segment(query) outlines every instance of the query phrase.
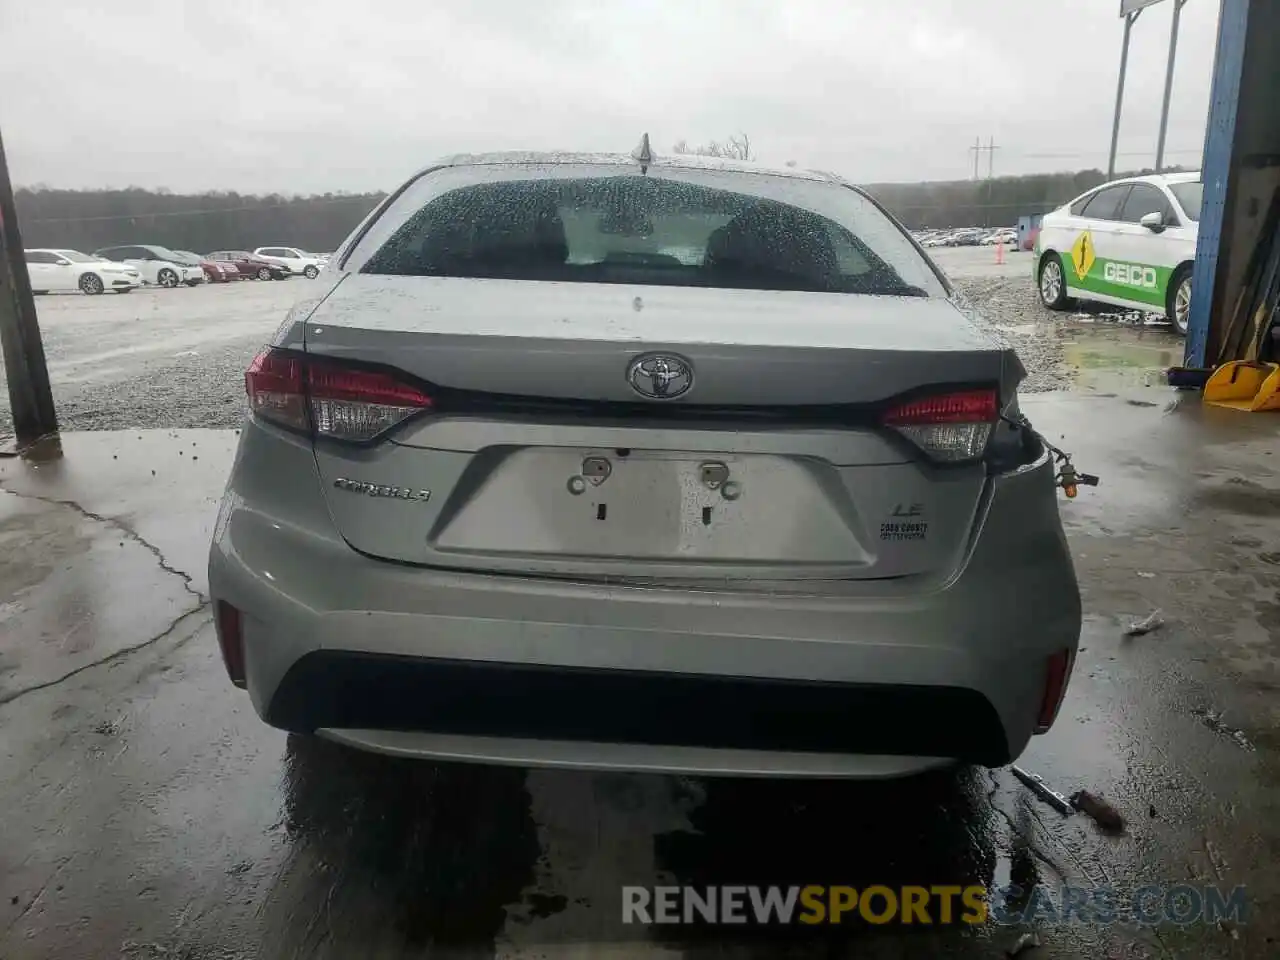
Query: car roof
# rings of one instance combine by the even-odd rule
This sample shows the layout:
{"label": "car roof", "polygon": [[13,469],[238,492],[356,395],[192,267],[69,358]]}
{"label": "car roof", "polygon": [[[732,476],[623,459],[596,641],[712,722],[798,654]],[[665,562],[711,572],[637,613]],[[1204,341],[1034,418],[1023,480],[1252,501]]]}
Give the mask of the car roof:
{"label": "car roof", "polygon": [[[613,153],[504,151],[478,154],[461,153],[447,156],[419,170],[416,176],[444,167],[506,165],[602,165],[639,167],[638,161],[628,154]],[[685,154],[661,155],[655,154],[648,166],[654,169],[676,169],[711,170],[735,173],[764,175],[814,181],[844,182],[840,178],[827,172],[794,168],[773,168],[750,161],[724,159]]]}
{"label": "car roof", "polygon": [[1099,186],[1108,186],[1133,183],[1141,183],[1164,184],[1200,181],[1202,176],[1200,171],[1186,172],[1163,174],[1154,174],[1120,179],[1108,182]]}

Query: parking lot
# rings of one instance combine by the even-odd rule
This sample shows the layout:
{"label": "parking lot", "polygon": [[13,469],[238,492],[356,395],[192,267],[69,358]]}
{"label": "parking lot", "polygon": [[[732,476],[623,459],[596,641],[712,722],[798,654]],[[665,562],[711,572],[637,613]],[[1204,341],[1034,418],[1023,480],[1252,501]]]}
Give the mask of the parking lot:
{"label": "parking lot", "polygon": [[[128,296],[52,295],[38,298],[38,312],[61,425],[66,429],[235,427],[242,413],[244,368],[296,303],[316,294],[322,283],[298,277],[282,282],[247,281],[170,290],[146,287]],[[1001,265],[992,247],[935,248],[930,253],[995,334],[1015,344],[1030,374],[1022,389],[1031,392],[1076,388],[1104,391],[1159,383],[1162,370],[1181,360],[1182,341],[1163,323],[1142,324],[1137,316],[1124,317],[1114,307],[1057,316],[1040,307],[1031,279],[1031,253],[1007,252]],[[7,426],[8,409],[0,409],[0,432]]]}
{"label": "parking lot", "polygon": [[[959,247],[931,251],[993,333],[1014,342],[1029,372],[1024,407],[1035,424],[1103,482],[1062,507],[1085,601],[1085,633],[1063,716],[1021,761],[1064,794],[1085,788],[1109,799],[1129,821],[1124,836],[1105,836],[1085,817],[1060,818],[1003,769],[882,784],[748,781],[527,770],[387,760],[267,729],[226,681],[211,629],[203,560],[243,406],[243,368],[292,306],[321,287],[301,279],[92,297],[44,297],[37,302],[67,453],[57,465],[0,461],[0,579],[12,601],[0,608],[0,759],[12,775],[0,783],[0,957],[170,958],[483,956],[897,956],[1002,957],[1027,927],[854,927],[750,932],[725,951],[725,931],[622,925],[619,893],[626,884],[1073,884],[1129,890],[1150,883],[1247,884],[1251,912],[1248,924],[1160,929],[1042,919],[1035,957],[1265,956],[1280,934],[1274,858],[1280,849],[1280,748],[1268,699],[1280,685],[1274,639],[1280,628],[1280,496],[1272,475],[1274,429],[1262,419],[1183,403],[1160,382],[1162,368],[1181,361],[1181,340],[1158,322],[1094,311],[1053,316],[1037,304],[1028,254]],[[1125,626],[1159,608],[1168,622],[1155,633],[1127,640]]]}

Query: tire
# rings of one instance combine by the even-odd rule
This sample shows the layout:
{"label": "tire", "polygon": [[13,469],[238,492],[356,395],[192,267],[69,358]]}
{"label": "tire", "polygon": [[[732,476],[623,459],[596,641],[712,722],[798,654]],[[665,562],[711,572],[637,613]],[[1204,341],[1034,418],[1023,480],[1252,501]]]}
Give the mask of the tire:
{"label": "tire", "polygon": [[157,274],[157,284],[162,287],[167,288],[176,288],[180,283],[177,273],[173,270],[168,268],[164,268]]}
{"label": "tire", "polygon": [[257,279],[265,281],[272,279],[272,274],[269,268],[265,267],[261,267],[257,272]]}
{"label": "tire", "polygon": [[92,273],[85,273],[79,280],[78,285],[80,290],[87,295],[99,295],[103,293],[105,288],[103,282],[100,277]]}
{"label": "tire", "polygon": [[319,270],[313,265],[309,265],[303,270],[304,276],[308,279],[314,279],[318,276]]}
{"label": "tire", "polygon": [[1188,265],[1183,265],[1174,274],[1169,283],[1166,306],[1166,315],[1179,335],[1186,337],[1188,330],[1191,293],[1192,268]]}
{"label": "tire", "polygon": [[1040,263],[1037,278],[1037,286],[1042,304],[1050,310],[1067,310],[1071,304],[1071,300],[1066,293],[1065,272],[1060,257],[1055,253],[1047,253]]}

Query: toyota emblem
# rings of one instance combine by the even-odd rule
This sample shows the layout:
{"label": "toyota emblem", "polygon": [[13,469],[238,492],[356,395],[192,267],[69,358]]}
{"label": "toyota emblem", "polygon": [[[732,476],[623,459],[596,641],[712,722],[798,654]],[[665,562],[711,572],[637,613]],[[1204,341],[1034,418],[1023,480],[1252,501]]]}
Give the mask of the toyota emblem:
{"label": "toyota emblem", "polygon": [[627,381],[638,394],[649,399],[668,400],[682,396],[690,390],[693,384],[693,371],[690,362],[676,355],[653,353],[639,356],[632,360],[627,369]]}

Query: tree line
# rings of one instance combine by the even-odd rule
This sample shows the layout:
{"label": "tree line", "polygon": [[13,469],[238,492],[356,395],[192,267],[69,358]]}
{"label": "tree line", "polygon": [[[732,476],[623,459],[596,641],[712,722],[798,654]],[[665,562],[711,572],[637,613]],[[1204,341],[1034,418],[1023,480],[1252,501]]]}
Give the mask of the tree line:
{"label": "tree line", "polygon": [[[999,177],[981,180],[866,185],[867,190],[910,229],[982,226],[1014,226],[1020,216],[1046,213],[1109,179],[1099,168],[1079,171]],[[1152,168],[1117,174],[1117,178],[1155,173]],[[1179,167],[1165,172],[1173,172],[1183,169]]]}
{"label": "tree line", "polygon": [[386,194],[380,193],[329,193],[307,197],[257,196],[226,192],[182,194],[134,188],[119,190],[71,190],[42,188],[18,189],[14,196],[25,247],[57,247],[90,251],[107,246],[142,243],[201,253],[230,249],[253,249],[260,246],[287,245],[317,252],[331,252]]}
{"label": "tree line", "polygon": [[[382,193],[329,193],[307,197],[257,196],[226,192],[183,194],[137,188],[118,190],[72,190],[38,187],[18,189],[15,197],[24,244],[29,247],[59,247],[89,251],[111,245],[146,243],[202,253],[224,249],[252,249],[259,246],[288,245],[319,252],[331,252],[386,194]],[[1013,225],[1019,216],[1044,213],[1108,179],[1102,171],[1092,169],[1072,172],[993,178],[988,180],[867,185],[868,191],[909,228]],[[681,142],[684,152],[751,157],[751,147],[745,138],[692,148]]]}

